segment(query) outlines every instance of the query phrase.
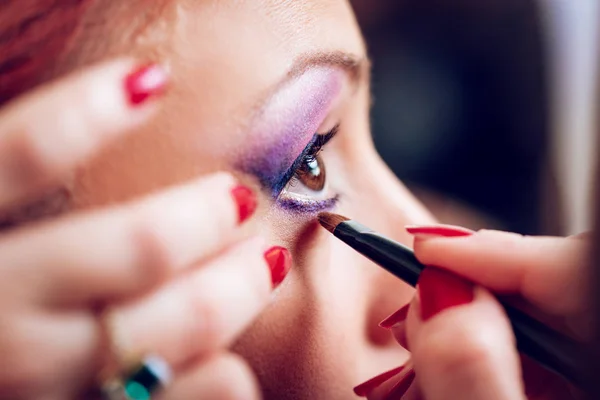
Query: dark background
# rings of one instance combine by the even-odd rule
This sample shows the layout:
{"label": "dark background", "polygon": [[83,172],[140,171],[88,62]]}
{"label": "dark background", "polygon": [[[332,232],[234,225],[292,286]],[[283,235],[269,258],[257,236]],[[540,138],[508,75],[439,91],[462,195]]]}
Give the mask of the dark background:
{"label": "dark background", "polygon": [[472,228],[488,227],[505,229],[526,234],[560,233],[559,218],[555,218],[558,209],[552,171],[547,161],[549,143],[547,71],[541,17],[534,1],[524,0],[354,0],[354,4],[373,62],[373,99],[372,124],[375,143],[383,157],[393,170],[444,222],[464,224]]}
{"label": "dark background", "polygon": [[[563,230],[558,221],[562,220],[554,176],[548,154],[550,142],[548,61],[542,15],[535,0],[352,0],[374,64],[372,125],[375,142],[382,156],[398,176],[445,222],[463,223],[471,228],[494,227],[529,234],[561,234]],[[600,186],[596,178],[595,199],[595,230],[591,266],[593,340],[585,360],[592,377],[600,370],[600,291],[592,289],[600,286]],[[593,377],[587,399],[600,399],[600,382]],[[596,127],[600,130],[600,102],[597,102]],[[595,153],[600,154],[600,139]],[[600,177],[599,163],[595,176]]]}

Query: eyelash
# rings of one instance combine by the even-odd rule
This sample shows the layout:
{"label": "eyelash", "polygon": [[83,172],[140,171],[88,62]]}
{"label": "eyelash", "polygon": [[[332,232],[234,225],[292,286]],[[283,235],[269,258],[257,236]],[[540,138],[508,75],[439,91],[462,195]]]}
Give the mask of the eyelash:
{"label": "eyelash", "polygon": [[284,175],[277,186],[274,189],[274,196],[277,200],[280,206],[291,211],[310,212],[317,212],[333,208],[337,203],[339,199],[339,195],[323,200],[303,200],[288,198],[280,198],[280,195],[286,186],[291,183],[292,185],[303,164],[317,159],[324,146],[338,133],[340,125],[338,124],[325,134],[316,134],[300,155]]}

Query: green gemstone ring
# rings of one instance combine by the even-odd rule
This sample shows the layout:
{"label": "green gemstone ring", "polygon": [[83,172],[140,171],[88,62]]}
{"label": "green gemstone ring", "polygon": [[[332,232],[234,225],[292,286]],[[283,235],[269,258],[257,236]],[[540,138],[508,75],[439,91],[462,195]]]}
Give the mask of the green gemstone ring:
{"label": "green gemstone ring", "polygon": [[106,400],[150,400],[153,394],[166,387],[170,383],[172,376],[171,368],[161,357],[155,356],[147,356],[135,367],[121,379],[117,379],[109,381],[104,384],[102,389]]}

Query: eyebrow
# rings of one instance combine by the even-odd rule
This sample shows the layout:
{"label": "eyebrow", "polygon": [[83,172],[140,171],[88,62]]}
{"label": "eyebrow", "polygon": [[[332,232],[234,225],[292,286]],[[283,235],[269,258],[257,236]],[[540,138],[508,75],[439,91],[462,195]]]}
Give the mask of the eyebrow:
{"label": "eyebrow", "polygon": [[320,52],[304,54],[297,58],[287,73],[285,77],[268,89],[266,93],[262,93],[252,108],[250,121],[262,114],[266,106],[271,98],[291,81],[313,67],[331,67],[338,68],[346,72],[349,78],[350,83],[354,92],[363,84],[370,82],[371,66],[371,62],[366,56],[362,57],[342,51],[334,51],[332,52]]}
{"label": "eyebrow", "polygon": [[351,79],[351,83],[357,88],[360,84],[370,81],[371,61],[366,57],[362,57],[349,53],[341,51],[335,52],[324,52],[308,54],[303,55],[298,58],[290,70],[287,76],[280,84],[284,84],[289,80],[301,74],[311,67],[318,66],[325,66],[336,67],[346,71]]}
{"label": "eyebrow", "polygon": [[[265,148],[264,140],[258,140],[256,144],[249,147],[247,140],[243,142],[244,146],[242,151],[232,154],[234,168],[238,170],[258,177],[261,182],[274,182],[286,172],[297,158],[302,149],[306,150],[306,145],[319,132],[314,131],[320,126],[311,126],[312,122],[298,120],[288,124],[270,114],[272,111],[271,106],[277,107],[282,104],[273,101],[281,91],[298,79],[300,79],[312,70],[320,68],[336,70],[342,73],[344,77],[330,78],[326,78],[327,82],[333,79],[335,87],[341,83],[340,78],[346,82],[342,83],[348,88],[347,95],[356,93],[358,88],[362,86],[368,86],[370,74],[370,63],[366,57],[360,57],[346,52],[322,52],[305,54],[296,58],[289,70],[281,77],[258,94],[251,106],[249,117],[241,122],[241,132],[253,132],[260,131],[259,136],[272,129],[270,122],[264,122],[273,120],[276,125],[282,125],[282,129],[289,131],[285,136],[279,135],[276,139],[272,139],[269,148]],[[294,106],[300,114],[312,113],[311,108],[325,106],[322,104],[305,107],[298,105]],[[301,137],[296,138],[297,134],[290,135],[291,129],[301,130]],[[265,152],[284,154],[280,157],[269,157]],[[298,154],[290,154],[292,144],[298,148]],[[322,96],[321,90],[313,89],[318,96]],[[334,90],[339,93],[339,88]],[[267,129],[263,124],[267,123]],[[298,124],[303,125],[294,128]],[[271,187],[274,185],[262,185]],[[289,114],[290,110],[284,111]]]}

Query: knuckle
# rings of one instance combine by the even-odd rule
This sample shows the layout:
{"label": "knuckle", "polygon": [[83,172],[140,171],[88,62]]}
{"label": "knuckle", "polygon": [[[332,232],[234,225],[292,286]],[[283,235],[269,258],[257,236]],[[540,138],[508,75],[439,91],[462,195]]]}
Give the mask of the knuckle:
{"label": "knuckle", "polygon": [[261,275],[253,267],[247,268],[249,264],[241,264],[244,268],[238,268],[239,261],[236,256],[228,259],[220,260],[214,264],[203,266],[202,270],[192,274],[189,278],[181,281],[181,288],[177,290],[182,293],[182,299],[187,326],[183,335],[189,344],[188,352],[195,354],[202,354],[225,345],[234,339],[235,335],[255,317],[269,301],[270,285],[270,279],[257,279],[255,275]]}
{"label": "knuckle", "polygon": [[151,284],[162,280],[170,274],[173,261],[169,245],[164,239],[160,232],[148,221],[152,220],[150,215],[148,218],[141,218],[135,222],[130,234],[130,242],[134,252],[134,268],[140,273],[136,274],[136,279],[140,279],[143,281],[152,280],[146,284]]}
{"label": "knuckle", "polygon": [[0,337],[0,358],[4,367],[0,376],[0,386],[3,392],[19,391],[25,388],[32,387],[39,384],[45,375],[43,363],[35,356],[31,346],[27,346],[18,339],[19,335],[15,332],[9,333],[3,327],[7,324],[1,323],[3,333]]}
{"label": "knuckle", "polygon": [[214,377],[213,382],[218,396],[214,397],[223,400],[245,400],[258,398],[257,387],[254,375],[249,365],[239,356],[228,353],[217,357],[213,361],[210,367]]}
{"label": "knuckle", "polygon": [[13,135],[3,146],[2,152],[4,156],[3,166],[6,170],[5,174],[11,179],[11,183],[22,185],[44,181],[53,172],[52,164],[48,158],[34,140],[34,136],[26,131],[23,131],[19,134]]}
{"label": "knuckle", "polygon": [[210,301],[210,292],[214,289],[203,283],[193,279],[191,279],[186,282],[185,292],[190,294],[187,298],[192,300],[186,303],[189,324],[186,336],[190,345],[190,353],[195,354],[202,353],[214,348],[218,347],[224,334],[224,322],[216,304]]}
{"label": "knuckle", "polygon": [[432,332],[424,345],[418,347],[417,356],[426,362],[430,366],[436,366],[440,374],[456,374],[460,371],[475,371],[480,370],[493,363],[494,349],[498,344],[497,336],[488,329],[479,329],[468,324],[453,323],[442,329]]}

